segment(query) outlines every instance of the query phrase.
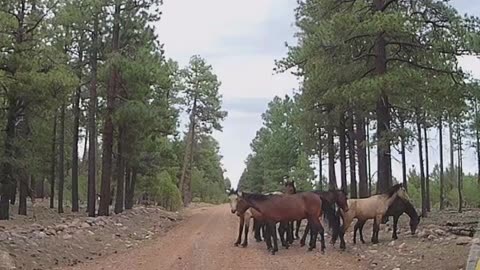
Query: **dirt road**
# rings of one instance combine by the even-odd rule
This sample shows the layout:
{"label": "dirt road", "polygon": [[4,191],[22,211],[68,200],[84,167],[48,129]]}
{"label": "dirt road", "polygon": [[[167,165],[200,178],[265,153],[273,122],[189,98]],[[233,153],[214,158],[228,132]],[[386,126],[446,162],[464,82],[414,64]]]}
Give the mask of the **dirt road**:
{"label": "dirt road", "polygon": [[124,253],[111,256],[86,264],[80,265],[72,269],[82,270],[101,269],[129,270],[134,269],[163,269],[167,270],[184,269],[212,270],[241,269],[273,269],[277,270],[286,269],[369,269],[366,261],[359,262],[352,254],[340,252],[327,245],[326,255],[321,255],[319,251],[307,252],[305,247],[298,247],[298,241],[288,250],[281,248],[279,252],[273,256],[268,253],[264,243],[257,243],[251,240],[247,248],[234,247],[238,225],[238,218],[230,212],[228,205],[216,206],[191,210],[189,217],[181,224],[169,232],[166,236],[158,238],[153,244]]}

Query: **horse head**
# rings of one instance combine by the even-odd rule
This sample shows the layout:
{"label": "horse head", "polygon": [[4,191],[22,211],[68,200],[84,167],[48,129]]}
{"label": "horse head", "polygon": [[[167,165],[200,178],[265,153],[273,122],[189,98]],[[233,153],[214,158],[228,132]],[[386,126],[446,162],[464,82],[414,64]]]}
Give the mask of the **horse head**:
{"label": "horse head", "polygon": [[420,222],[421,216],[418,216],[418,218],[411,218],[410,221],[409,226],[410,224],[411,235],[415,235],[418,225]]}
{"label": "horse head", "polygon": [[296,193],[296,189],[294,180],[290,181],[287,180],[284,185],[284,192],[287,194],[294,194]]}
{"label": "horse head", "polygon": [[233,214],[237,211],[238,198],[239,196],[237,191],[232,188],[229,192],[228,195],[231,211],[232,215]]}
{"label": "horse head", "polygon": [[346,212],[349,210],[348,201],[348,197],[347,193],[343,190],[336,190],[335,193],[336,197],[335,201],[338,206],[345,212]]}

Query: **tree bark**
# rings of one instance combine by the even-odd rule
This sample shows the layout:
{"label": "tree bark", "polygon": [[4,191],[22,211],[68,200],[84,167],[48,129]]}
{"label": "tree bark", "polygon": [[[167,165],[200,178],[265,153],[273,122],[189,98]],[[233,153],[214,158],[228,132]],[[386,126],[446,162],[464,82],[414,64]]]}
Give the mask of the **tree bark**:
{"label": "tree bark", "polygon": [[366,145],[365,118],[359,116],[356,117],[357,137],[356,135],[357,143],[358,166],[359,168],[359,194],[360,198],[365,198],[369,196],[368,186],[367,171],[367,160]]}
{"label": "tree bark", "polygon": [[430,206],[430,193],[429,174],[429,170],[428,143],[428,130],[425,123],[424,130],[425,138],[424,136],[425,142],[425,162],[426,170],[425,177],[426,191],[426,195],[427,211],[429,212],[431,211]]}
{"label": "tree bark", "polygon": [[[73,124],[73,130],[72,153],[72,189],[71,193],[72,205],[72,212],[78,212],[79,210],[78,180],[79,168],[78,147],[79,135],[80,113],[80,102],[81,86],[79,85],[76,90],[74,94],[73,101],[73,117],[74,115]],[[79,57],[78,61],[80,64],[79,70],[77,76],[81,82],[82,76],[82,71],[81,64],[83,61],[83,49],[80,45],[79,50]]]}
{"label": "tree bark", "polygon": [[405,128],[405,121],[402,116],[401,118],[400,116],[400,124],[402,132],[401,136],[400,137],[401,149],[402,169],[402,182],[405,189],[408,190],[407,172],[406,167],[406,155]]}
{"label": "tree bark", "polygon": [[[389,137],[390,125],[390,105],[388,96],[383,88],[376,102],[377,130],[377,137],[378,141],[377,148],[377,164],[378,172],[377,191],[382,193],[387,192],[392,184],[391,155],[391,145]],[[383,76],[387,71],[387,60],[386,43],[384,33],[380,32],[377,36],[375,43],[375,72],[377,76]],[[382,12],[385,5],[385,0],[374,0],[374,5],[377,12]]]}
{"label": "tree bark", "polygon": [[347,175],[346,154],[346,138],[345,129],[346,131],[345,117],[343,113],[342,113],[339,120],[338,134],[339,134],[340,153],[341,181],[341,188],[346,192],[348,192],[347,181]]}
{"label": "tree bark", "polygon": [[462,141],[461,134],[460,125],[459,123],[457,130],[458,150],[458,185],[457,183],[458,191],[458,199],[459,197],[458,204],[459,202],[458,209],[459,213],[462,213],[463,209],[463,178],[462,157]]}
{"label": "tree bark", "polygon": [[348,126],[348,136],[349,140],[348,147],[349,156],[350,174],[350,194],[351,198],[358,198],[357,186],[356,173],[356,169],[355,146],[355,139],[354,122],[354,118],[353,113],[350,109],[349,111]]}
{"label": "tree bark", "polygon": [[134,200],[134,193],[137,176],[137,170],[134,166],[131,170],[131,176],[130,185],[126,198],[126,204],[125,208],[127,209],[131,209],[133,208]]}
{"label": "tree bark", "polygon": [[125,143],[125,129],[122,127],[120,127],[119,132],[119,136],[117,144],[117,151],[118,151],[116,163],[116,174],[117,184],[115,200],[115,208],[114,210],[116,214],[123,212],[124,207],[124,203],[125,171],[124,147]]}
{"label": "tree bark", "polygon": [[454,183],[455,181],[455,168],[454,157],[455,149],[453,137],[454,132],[453,130],[452,119],[449,119],[449,132],[450,150],[450,174],[449,172],[450,183]]}
{"label": "tree bark", "polygon": [[62,213],[64,212],[63,207],[63,202],[65,175],[65,166],[64,168],[65,162],[65,126],[65,102],[64,102],[61,107],[60,121],[60,125],[59,148],[59,154],[58,177],[58,213]]}
{"label": "tree bark", "polygon": [[371,164],[371,158],[370,139],[370,127],[368,118],[367,117],[366,125],[367,143],[367,154],[368,172],[368,180],[369,196],[373,195],[372,194],[372,183]]}
{"label": "tree bark", "polygon": [[334,129],[331,123],[329,123],[327,127],[327,134],[328,138],[327,147],[328,151],[329,181],[329,190],[333,190],[337,189],[336,175],[335,170],[335,156],[334,135]]}
{"label": "tree bark", "polygon": [[125,162],[125,204],[125,209],[129,209],[127,208],[128,204],[128,195],[130,191],[131,181],[131,169],[129,165],[127,159]]}
{"label": "tree bark", "polygon": [[322,137],[321,128],[318,129],[319,134],[318,143],[318,150],[319,166],[318,171],[319,169],[319,187],[318,185],[319,190],[323,191],[323,158],[322,149],[323,151]]}
{"label": "tree bark", "polygon": [[185,150],[184,159],[182,168],[182,172],[179,184],[179,189],[180,189],[184,206],[188,206],[189,202],[190,193],[189,186],[188,182],[192,180],[187,178],[187,171],[190,166],[189,163],[190,160],[193,155],[193,145],[195,137],[195,125],[197,109],[197,99],[195,96],[193,103],[192,110],[189,118],[190,118],[189,130],[187,134],[187,138],[185,140],[186,145]]}
{"label": "tree bark", "polygon": [[28,184],[27,175],[25,169],[21,168],[23,169],[20,169],[18,174],[19,180],[19,203],[18,214],[21,215],[27,215],[27,205],[28,187],[29,189]]}
{"label": "tree bark", "polygon": [[443,142],[443,125],[441,116],[439,119],[438,132],[439,130],[439,139],[440,159],[440,210],[443,210],[444,208],[444,171]]}
{"label": "tree bark", "polygon": [[56,138],[57,134],[57,110],[55,110],[54,115],[53,131],[52,138],[51,154],[50,181],[50,208],[54,209],[55,182],[57,161],[56,163],[57,158],[56,154],[57,142]]}
{"label": "tree bark", "polygon": [[479,125],[480,117],[478,111],[478,101],[475,101],[474,107],[475,109],[475,123],[474,125],[476,137],[476,142],[477,162],[477,184],[480,190],[480,135],[479,128],[478,123]]}
{"label": "tree bark", "polygon": [[0,220],[9,220],[9,209],[10,205],[9,203],[11,196],[11,189],[14,188],[13,167],[12,169],[11,159],[13,159],[14,153],[15,128],[16,118],[16,100],[9,100],[9,107],[7,113],[7,121],[5,129],[4,150],[4,158],[2,162],[1,173],[1,182],[0,207]]}
{"label": "tree bark", "polygon": [[421,190],[422,208],[422,215],[423,217],[427,217],[427,207],[426,196],[425,177],[423,156],[422,135],[422,130],[420,117],[417,112],[416,120],[417,130],[417,135],[418,147],[419,155],[420,177]]}
{"label": "tree bark", "polygon": [[[119,74],[118,67],[114,64],[111,71],[110,78],[107,89],[107,104],[104,124],[102,146],[103,150],[102,157],[101,195],[98,215],[103,216],[109,216],[109,208],[111,197],[112,160],[113,142],[113,117],[117,90],[119,82]],[[112,51],[114,54],[119,52],[120,21],[121,3],[117,0],[115,4],[112,44]]]}
{"label": "tree bark", "polygon": [[95,217],[96,207],[96,146],[97,148],[96,139],[96,121],[97,99],[97,69],[98,47],[98,41],[99,25],[98,12],[95,16],[94,20],[92,36],[92,49],[90,57],[91,77],[89,90],[89,94],[88,125],[89,139],[88,148],[88,183],[87,206],[88,216]]}

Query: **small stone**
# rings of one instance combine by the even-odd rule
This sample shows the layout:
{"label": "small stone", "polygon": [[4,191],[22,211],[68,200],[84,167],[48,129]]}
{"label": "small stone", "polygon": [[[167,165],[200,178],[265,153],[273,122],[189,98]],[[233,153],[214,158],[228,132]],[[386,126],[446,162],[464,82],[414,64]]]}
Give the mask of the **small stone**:
{"label": "small stone", "polygon": [[34,235],[35,238],[42,239],[48,236],[47,235],[47,234],[43,232],[35,232]]}
{"label": "small stone", "polygon": [[57,231],[63,231],[68,228],[68,226],[64,224],[60,224],[56,226],[55,229]]}
{"label": "small stone", "polygon": [[393,269],[391,270],[402,270],[398,267]]}
{"label": "small stone", "polygon": [[368,250],[368,252],[369,252],[373,254],[375,254],[379,252],[376,250]]}
{"label": "small stone", "polygon": [[391,242],[387,245],[391,247],[395,246],[395,241],[391,241]]}
{"label": "small stone", "polygon": [[68,240],[73,238],[73,236],[69,234],[65,234],[62,236],[63,240]]}
{"label": "small stone", "polygon": [[399,249],[404,249],[406,247],[406,243],[402,243],[399,247]]}
{"label": "small stone", "polygon": [[478,238],[473,238],[471,242],[473,244],[480,244],[480,239]]}
{"label": "small stone", "polygon": [[425,232],[427,231],[423,230],[418,233],[418,237],[423,238],[427,238],[429,235]]}
{"label": "small stone", "polygon": [[115,223],[115,226],[121,227],[124,225],[121,223]]}
{"label": "small stone", "polygon": [[428,235],[427,239],[432,241],[437,239],[437,237],[436,236],[432,234],[433,235]]}
{"label": "small stone", "polygon": [[456,245],[466,245],[470,243],[472,239],[473,238],[467,237],[459,237],[456,241]]}
{"label": "small stone", "polygon": [[432,231],[439,236],[445,236],[446,234],[446,232],[444,230],[440,229],[436,229]]}
{"label": "small stone", "polygon": [[85,222],[83,223],[82,223],[80,227],[83,228],[89,228],[91,225],[89,223]]}
{"label": "small stone", "polygon": [[85,231],[90,235],[95,235],[95,233],[89,230]]}
{"label": "small stone", "polygon": [[5,270],[17,269],[15,265],[15,263],[12,257],[8,252],[4,251],[0,251],[0,269]]}

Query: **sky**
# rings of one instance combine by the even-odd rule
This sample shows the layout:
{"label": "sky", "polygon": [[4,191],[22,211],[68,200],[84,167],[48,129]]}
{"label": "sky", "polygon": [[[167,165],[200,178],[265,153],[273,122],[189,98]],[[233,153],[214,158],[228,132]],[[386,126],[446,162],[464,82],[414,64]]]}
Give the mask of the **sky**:
{"label": "sky", "polygon": [[[182,66],[186,66],[190,57],[197,54],[206,59],[222,83],[220,91],[223,97],[223,109],[228,111],[228,116],[223,123],[223,132],[214,132],[214,137],[219,141],[225,175],[235,187],[245,167],[245,159],[251,151],[250,144],[257,131],[262,125],[261,114],[266,110],[268,102],[276,95],[292,94],[299,86],[298,78],[288,73],[276,74],[273,71],[275,59],[280,59],[286,55],[285,42],[295,44],[294,10],[297,5],[297,0],[245,0],[241,1],[225,0],[165,0],[161,9],[163,13],[161,20],[155,25],[159,39],[164,45],[167,57],[174,59]],[[480,1],[464,0],[454,0],[450,3],[463,13],[480,17]],[[461,59],[462,67],[480,79],[480,60],[474,57]],[[474,172],[476,164],[475,153],[472,149],[465,152],[464,166],[467,172]],[[438,156],[438,137],[433,130],[429,135],[430,139],[429,157],[435,161]],[[400,179],[401,165],[395,157],[392,164],[394,176]],[[408,168],[417,162],[416,154],[407,155]],[[372,155],[372,172],[376,172],[375,159]],[[448,152],[448,146],[443,150]]]}

